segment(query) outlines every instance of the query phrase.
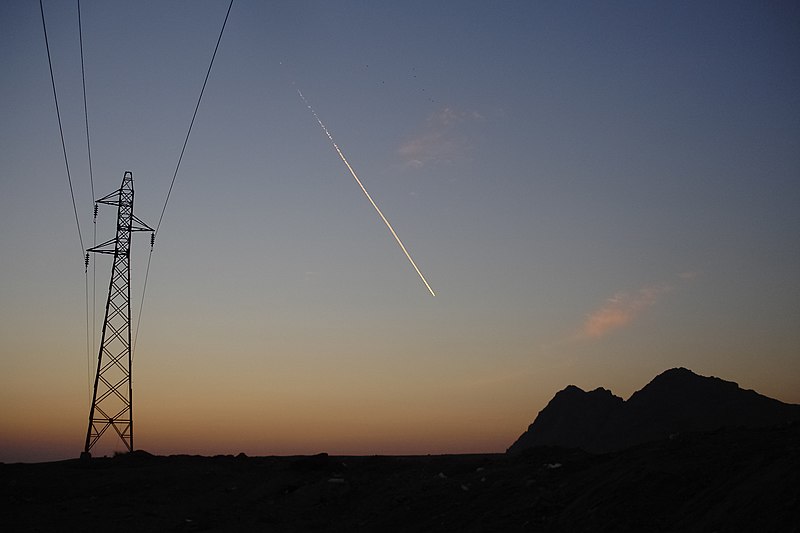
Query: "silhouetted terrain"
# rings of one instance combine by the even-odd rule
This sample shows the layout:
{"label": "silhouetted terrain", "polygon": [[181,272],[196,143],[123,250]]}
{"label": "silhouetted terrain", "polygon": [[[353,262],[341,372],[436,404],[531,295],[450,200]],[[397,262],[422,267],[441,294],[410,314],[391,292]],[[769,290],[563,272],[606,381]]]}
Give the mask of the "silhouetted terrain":
{"label": "silhouetted terrain", "polygon": [[534,531],[557,532],[594,531],[621,532],[800,531],[800,423],[771,429],[729,429],[708,433],[691,433],[602,455],[561,448],[538,447],[515,454],[397,457],[243,457],[154,456],[141,452],[109,459],[94,459],[88,468],[76,460],[36,464],[0,464],[0,522],[4,531],[310,531]]}
{"label": "silhouetted terrain", "polygon": [[[723,380],[698,376],[683,368],[663,373],[626,402],[602,388],[587,393],[571,385],[557,394],[508,454],[392,457],[332,457],[325,454],[304,457],[190,456],[157,457],[141,451],[115,457],[33,464],[0,464],[0,527],[5,531],[71,531],[101,529],[113,531],[423,531],[659,532],[758,531],[800,532],[800,424],[785,421],[797,417],[800,406],[783,404]],[[584,450],[612,450],[604,454]]]}
{"label": "silhouetted terrain", "polygon": [[742,390],[737,384],[714,377],[700,376],[684,368],[676,368],[664,372],[625,401],[602,388],[586,392],[572,385],[557,393],[529,427],[507,451],[514,453],[535,446],[548,445],[582,449],[591,452],[613,451],[687,432],[708,431],[726,427],[768,427],[800,420],[800,405],[788,404],[763,396],[751,390]]}

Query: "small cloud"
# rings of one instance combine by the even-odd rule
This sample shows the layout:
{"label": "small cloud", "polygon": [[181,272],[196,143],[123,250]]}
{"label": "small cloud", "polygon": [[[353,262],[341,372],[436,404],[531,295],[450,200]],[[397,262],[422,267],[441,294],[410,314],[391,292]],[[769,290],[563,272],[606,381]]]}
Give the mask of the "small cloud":
{"label": "small cloud", "polygon": [[613,331],[627,326],[650,307],[665,293],[671,290],[671,286],[662,284],[643,287],[634,293],[620,292],[607,300],[603,306],[589,315],[584,323],[578,336],[582,338],[600,338]]}
{"label": "small cloud", "polygon": [[692,280],[696,278],[700,275],[700,273],[695,271],[691,271],[687,272],[683,272],[678,275],[679,278],[685,280]]}
{"label": "small cloud", "polygon": [[455,110],[449,107],[445,107],[429,117],[428,122],[446,127],[463,122],[471,120],[480,120],[483,118],[481,114],[476,111],[463,111]]}
{"label": "small cloud", "polygon": [[435,161],[449,163],[465,152],[463,139],[449,136],[443,131],[436,130],[424,132],[408,140],[398,149],[398,153],[404,158],[409,166],[418,168]]}
{"label": "small cloud", "polygon": [[430,115],[421,131],[407,140],[398,148],[398,152],[403,158],[408,166],[419,168],[430,163],[451,163],[467,156],[471,148],[469,140],[469,130],[463,126],[469,123],[482,120],[483,116],[478,111],[466,111],[445,107]]}

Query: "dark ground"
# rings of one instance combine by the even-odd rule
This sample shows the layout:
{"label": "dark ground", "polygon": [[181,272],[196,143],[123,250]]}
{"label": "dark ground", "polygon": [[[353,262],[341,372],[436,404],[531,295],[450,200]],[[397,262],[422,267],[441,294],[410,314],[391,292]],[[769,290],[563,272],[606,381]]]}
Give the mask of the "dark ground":
{"label": "dark ground", "polygon": [[183,456],[158,457],[142,452],[105,459],[93,459],[88,467],[77,460],[34,464],[0,464],[0,528],[4,531],[70,531],[100,529],[111,531],[635,531],[717,531],[800,532],[800,424],[765,430],[724,430],[703,434],[689,434],[608,454],[596,455],[556,448],[537,448],[518,455],[496,455],[333,457],[322,455],[305,457]]}

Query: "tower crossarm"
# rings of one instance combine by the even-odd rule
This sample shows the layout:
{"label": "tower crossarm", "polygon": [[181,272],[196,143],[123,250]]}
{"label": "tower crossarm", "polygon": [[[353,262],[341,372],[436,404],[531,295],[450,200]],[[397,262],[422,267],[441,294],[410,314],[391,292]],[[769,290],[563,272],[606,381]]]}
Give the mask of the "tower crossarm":
{"label": "tower crossarm", "polygon": [[96,253],[111,254],[115,254],[115,245],[117,240],[118,239],[114,238],[96,246],[87,249],[86,251]]}
{"label": "tower crossarm", "polygon": [[131,226],[130,231],[134,232],[137,231],[141,232],[146,231],[154,232],[153,228],[148,225],[139,219],[139,218],[132,214],[131,217]]}

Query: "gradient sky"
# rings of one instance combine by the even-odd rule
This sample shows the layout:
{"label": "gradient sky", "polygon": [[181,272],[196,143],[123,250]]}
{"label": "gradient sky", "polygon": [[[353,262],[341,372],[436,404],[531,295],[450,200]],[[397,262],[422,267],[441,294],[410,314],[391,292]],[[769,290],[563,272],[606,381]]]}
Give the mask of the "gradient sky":
{"label": "gradient sky", "polygon": [[[237,0],[233,8],[155,246],[134,362],[135,446],[153,453],[346,454],[501,452],[512,443],[556,392],[571,383],[589,390],[602,386],[625,398],[668,367],[684,366],[704,375],[719,376],[783,401],[800,403],[800,9],[796,2],[269,2]],[[0,5],[0,461],[34,461],[76,457],[83,448],[90,397],[86,315],[85,277],[57,124],[38,1],[12,0]],[[117,190],[125,170],[134,172],[137,216],[156,225],[228,3],[224,1],[84,1],[81,5],[95,197]],[[44,5],[72,178],[86,247],[93,243],[92,207],[83,112],[76,3],[46,0]],[[438,293],[430,295],[295,91],[300,88]],[[139,309],[149,236],[136,234],[132,262],[133,309]],[[111,262],[108,256],[97,256],[95,323],[101,323]],[[114,208],[103,205],[97,226],[98,243],[113,237]],[[123,448],[105,436],[96,452]]]}

